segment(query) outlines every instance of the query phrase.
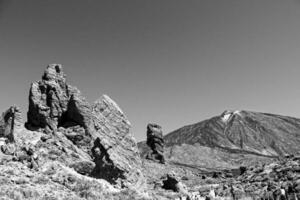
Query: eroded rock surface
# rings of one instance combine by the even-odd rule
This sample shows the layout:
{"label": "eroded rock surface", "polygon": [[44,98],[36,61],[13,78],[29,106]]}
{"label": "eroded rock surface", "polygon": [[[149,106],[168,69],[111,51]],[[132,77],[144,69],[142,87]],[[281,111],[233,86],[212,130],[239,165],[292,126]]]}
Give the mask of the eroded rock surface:
{"label": "eroded rock surface", "polygon": [[164,141],[163,137],[162,130],[161,126],[153,123],[147,125],[147,145],[152,149],[148,153],[146,157],[148,159],[158,161],[163,164],[165,163],[164,152]]}
{"label": "eroded rock surface", "polygon": [[61,65],[55,64],[48,66],[43,75],[42,80],[38,81],[32,83],[30,90],[29,99],[29,110],[27,114],[28,119],[27,126],[31,128],[35,127],[42,128],[48,128],[52,130],[56,129],[61,118],[64,112],[66,112],[69,98],[69,91],[63,71]]}
{"label": "eroded rock surface", "polygon": [[16,128],[20,128],[22,125],[22,118],[20,110],[17,106],[11,106],[8,110],[3,113],[0,120],[0,137],[6,138],[9,142],[14,142],[14,131]]}
{"label": "eroded rock surface", "polygon": [[96,137],[93,149],[98,148],[100,151],[100,158],[95,155],[97,170],[95,171],[97,177],[107,177],[106,171],[112,170],[111,174],[115,174],[119,176],[119,180],[115,180],[112,175],[107,176],[111,178],[106,179],[112,182],[116,182],[122,186],[126,186],[143,187],[145,180],[141,170],[142,163],[139,154],[136,142],[132,135],[131,130],[130,132],[131,127],[130,123],[122,111],[113,100],[106,95],[104,95],[92,105],[93,113],[92,125],[86,128],[93,133],[93,137]]}

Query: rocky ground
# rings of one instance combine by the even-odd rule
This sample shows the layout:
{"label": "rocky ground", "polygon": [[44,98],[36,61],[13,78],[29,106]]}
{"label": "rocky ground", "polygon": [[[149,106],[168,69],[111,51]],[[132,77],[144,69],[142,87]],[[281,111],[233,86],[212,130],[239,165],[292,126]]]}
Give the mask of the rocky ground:
{"label": "rocky ground", "polygon": [[[262,199],[286,199],[291,200],[300,198],[300,157],[296,156],[275,161],[271,163],[251,166],[233,170],[214,171],[197,169],[192,169],[188,167],[178,166],[173,163],[162,165],[150,161],[144,160],[144,166],[145,174],[147,174],[148,184],[148,188],[152,195],[157,199],[225,199],[247,199],[251,200]],[[165,174],[167,174],[171,171],[176,174],[177,180],[185,186],[185,191],[174,192],[173,190],[167,190],[163,189],[163,182]],[[283,198],[281,194],[283,190],[285,194]]]}

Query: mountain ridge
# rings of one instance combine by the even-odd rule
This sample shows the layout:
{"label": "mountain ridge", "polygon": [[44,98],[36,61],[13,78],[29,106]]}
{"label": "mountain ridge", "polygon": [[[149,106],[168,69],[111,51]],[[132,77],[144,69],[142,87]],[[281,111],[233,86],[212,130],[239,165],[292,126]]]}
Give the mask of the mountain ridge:
{"label": "mountain ridge", "polygon": [[[234,168],[243,165],[255,164],[262,161],[268,162],[288,154],[294,154],[300,152],[300,119],[293,117],[255,111],[237,110],[225,110],[221,115],[215,116],[197,123],[184,126],[169,133],[164,136],[165,148],[165,156],[172,162],[187,164],[193,166],[212,168]],[[138,145],[143,157],[147,149],[145,143],[141,142]]]}
{"label": "mountain ridge", "polygon": [[[183,143],[189,144],[193,144],[197,142],[205,146],[214,147],[215,144],[218,147],[224,147],[212,139],[220,139],[214,137],[223,135],[226,137],[221,139],[228,139],[227,145],[237,149],[247,149],[247,143],[244,141],[250,138],[242,138],[243,130],[235,129],[243,127],[247,129],[246,131],[254,133],[265,133],[265,135],[261,135],[265,140],[278,139],[278,135],[273,136],[273,138],[264,138],[264,137],[270,137],[270,133],[275,132],[288,133],[286,132],[297,133],[295,130],[300,131],[300,119],[292,117],[267,113],[248,111],[225,111],[220,116],[216,116],[206,120],[180,128],[164,136],[166,146]],[[285,153],[291,153],[293,152],[288,152],[277,149],[277,152],[262,153],[265,154],[271,154],[282,155]],[[238,142],[234,136],[238,136],[240,140]],[[208,135],[208,133],[214,134],[216,135]],[[179,139],[184,139],[184,141],[180,141]],[[207,139],[202,141],[198,139]],[[291,127],[293,131],[289,131]],[[258,141],[250,141],[254,143]],[[200,134],[201,138],[198,138]],[[272,146],[274,144],[268,144]],[[285,128],[288,126],[289,129]],[[181,138],[177,137],[181,136]]]}

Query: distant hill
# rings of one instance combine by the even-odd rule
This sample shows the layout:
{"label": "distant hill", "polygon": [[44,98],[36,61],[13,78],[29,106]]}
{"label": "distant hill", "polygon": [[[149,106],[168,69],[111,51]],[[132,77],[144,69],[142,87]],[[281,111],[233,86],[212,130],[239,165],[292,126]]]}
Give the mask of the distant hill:
{"label": "distant hill", "polygon": [[[180,128],[168,134],[164,137],[166,146],[165,151],[166,158],[171,162],[179,164],[189,165],[206,168],[233,168],[242,165],[247,165],[270,161],[286,154],[294,154],[300,151],[300,119],[272,114],[244,111],[225,111],[220,115],[207,120]],[[140,142],[139,146],[142,156],[147,152],[147,148],[144,142]]]}

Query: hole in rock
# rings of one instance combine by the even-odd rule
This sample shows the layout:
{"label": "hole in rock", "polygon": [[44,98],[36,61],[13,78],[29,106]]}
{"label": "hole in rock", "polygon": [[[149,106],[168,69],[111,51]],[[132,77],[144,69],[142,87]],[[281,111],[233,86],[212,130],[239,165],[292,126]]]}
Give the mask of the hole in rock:
{"label": "hole in rock", "polygon": [[56,73],[60,73],[61,71],[61,67],[58,65],[55,66]]}

